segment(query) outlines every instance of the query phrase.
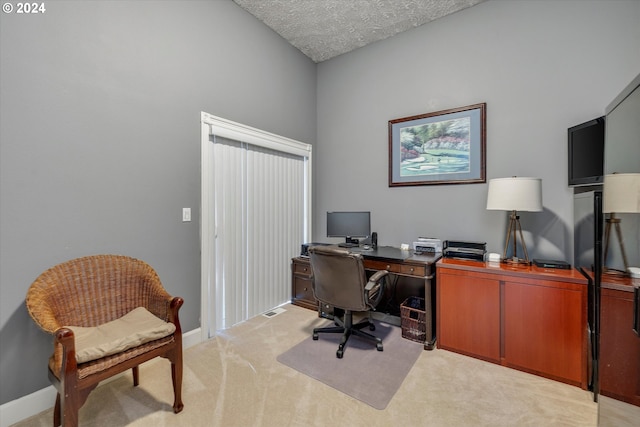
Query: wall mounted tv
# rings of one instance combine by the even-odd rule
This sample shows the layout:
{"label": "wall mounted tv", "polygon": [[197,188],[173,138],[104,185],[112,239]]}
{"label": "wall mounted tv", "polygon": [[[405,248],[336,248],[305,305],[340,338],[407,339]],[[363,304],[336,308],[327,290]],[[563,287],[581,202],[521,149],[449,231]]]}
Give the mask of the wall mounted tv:
{"label": "wall mounted tv", "polygon": [[568,128],[568,185],[571,187],[576,186],[603,184],[604,152],[605,130],[605,117],[603,116],[584,123]]}

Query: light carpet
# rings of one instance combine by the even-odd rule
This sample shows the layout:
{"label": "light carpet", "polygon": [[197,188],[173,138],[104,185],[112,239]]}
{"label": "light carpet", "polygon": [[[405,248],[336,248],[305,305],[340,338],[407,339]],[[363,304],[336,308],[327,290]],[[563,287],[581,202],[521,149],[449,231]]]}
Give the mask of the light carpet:
{"label": "light carpet", "polygon": [[[377,351],[374,343],[352,335],[346,345],[343,358],[338,360],[336,353],[342,334],[321,333],[318,340],[314,341],[311,336],[277,357],[279,362],[326,384],[379,410],[385,409],[399,388],[423,350],[423,345],[401,337],[401,328],[380,322],[374,321],[377,329],[372,333],[382,339],[384,348],[383,352]],[[330,322],[325,326],[330,326],[334,323]]]}
{"label": "light carpet", "polygon": [[[589,392],[576,387],[440,349],[422,352],[385,410],[379,410],[278,362],[277,357],[310,336],[312,329],[326,323],[315,311],[288,304],[283,313],[271,318],[257,316],[216,334],[213,338],[184,350],[183,400],[186,408],[176,415],[172,410],[173,395],[169,360],[158,358],[140,365],[140,386],[133,387],[130,373],[99,385],[89,396],[79,413],[81,427],[311,427],[342,426],[385,427],[394,426],[417,427],[595,427],[597,423],[597,406]],[[51,427],[53,398],[50,409],[16,423],[16,427]],[[326,354],[335,360],[335,347]],[[390,344],[385,342],[384,354],[391,350]],[[352,353],[352,346],[345,351],[345,357]],[[372,349],[372,355],[382,354]],[[46,366],[42,373],[46,379]]]}

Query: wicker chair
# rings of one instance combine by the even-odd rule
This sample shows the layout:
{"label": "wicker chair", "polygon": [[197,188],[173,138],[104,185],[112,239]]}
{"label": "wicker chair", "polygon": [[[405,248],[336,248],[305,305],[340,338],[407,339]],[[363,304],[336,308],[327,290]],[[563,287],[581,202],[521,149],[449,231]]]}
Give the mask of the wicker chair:
{"label": "wicker chair", "polygon": [[[178,312],[184,301],[179,297],[171,297],[163,287],[156,272],[145,262],[130,257],[115,255],[99,255],[74,259],[55,266],[42,273],[29,288],[26,298],[26,305],[31,318],[45,331],[54,335],[54,351],[49,360],[49,379],[58,391],[54,411],[54,426],[77,426],[79,408],[84,404],[90,392],[103,380],[132,368],[134,387],[139,383],[138,365],[153,358],[160,356],[170,360],[174,395],[173,412],[178,413],[184,408],[181,395],[183,364],[182,357],[182,335]],[[121,318],[139,307],[143,307],[155,316],[147,315],[156,323],[161,318],[161,323],[171,329],[175,326],[175,331],[166,336],[93,360],[78,362],[76,352],[79,338],[70,327],[82,327],[93,328]]]}

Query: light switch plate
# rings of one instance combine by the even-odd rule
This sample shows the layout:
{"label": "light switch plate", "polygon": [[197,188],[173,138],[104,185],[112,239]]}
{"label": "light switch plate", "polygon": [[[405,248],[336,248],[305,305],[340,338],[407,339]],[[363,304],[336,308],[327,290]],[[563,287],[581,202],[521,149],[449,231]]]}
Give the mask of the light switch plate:
{"label": "light switch plate", "polygon": [[182,213],[182,221],[185,222],[190,222],[191,220],[191,208],[183,208]]}

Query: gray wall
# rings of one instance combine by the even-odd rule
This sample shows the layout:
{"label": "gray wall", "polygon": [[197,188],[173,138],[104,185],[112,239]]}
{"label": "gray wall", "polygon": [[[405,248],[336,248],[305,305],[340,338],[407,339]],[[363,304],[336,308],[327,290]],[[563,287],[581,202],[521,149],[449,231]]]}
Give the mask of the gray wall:
{"label": "gray wall", "polygon": [[[169,292],[186,300],[180,315],[184,332],[199,328],[200,304],[200,115],[202,111],[312,144],[316,135],[316,65],[272,31],[229,0],[204,1],[48,1],[45,15],[0,14],[1,65],[0,294],[0,404],[48,386],[45,363],[51,352],[51,337],[41,332],[29,318],[23,303],[29,284],[45,269],[70,258],[99,253],[120,253],[143,259],[155,267]],[[181,223],[181,208],[191,206],[193,222]]]}
{"label": "gray wall", "polygon": [[318,68],[318,142],[314,152],[314,240],[323,241],[325,234],[325,212],[329,210],[372,210],[372,230],[378,231],[380,244],[393,245],[412,242],[417,236],[426,236],[487,242],[488,251],[502,252],[507,226],[507,212],[486,211],[487,184],[448,185],[388,188],[388,120],[487,102],[487,179],[516,175],[542,177],[544,212],[520,214],[530,256],[573,260],[573,191],[567,187],[567,128],[604,114],[604,109],[640,70],[640,1],[489,1],[321,64]]}

